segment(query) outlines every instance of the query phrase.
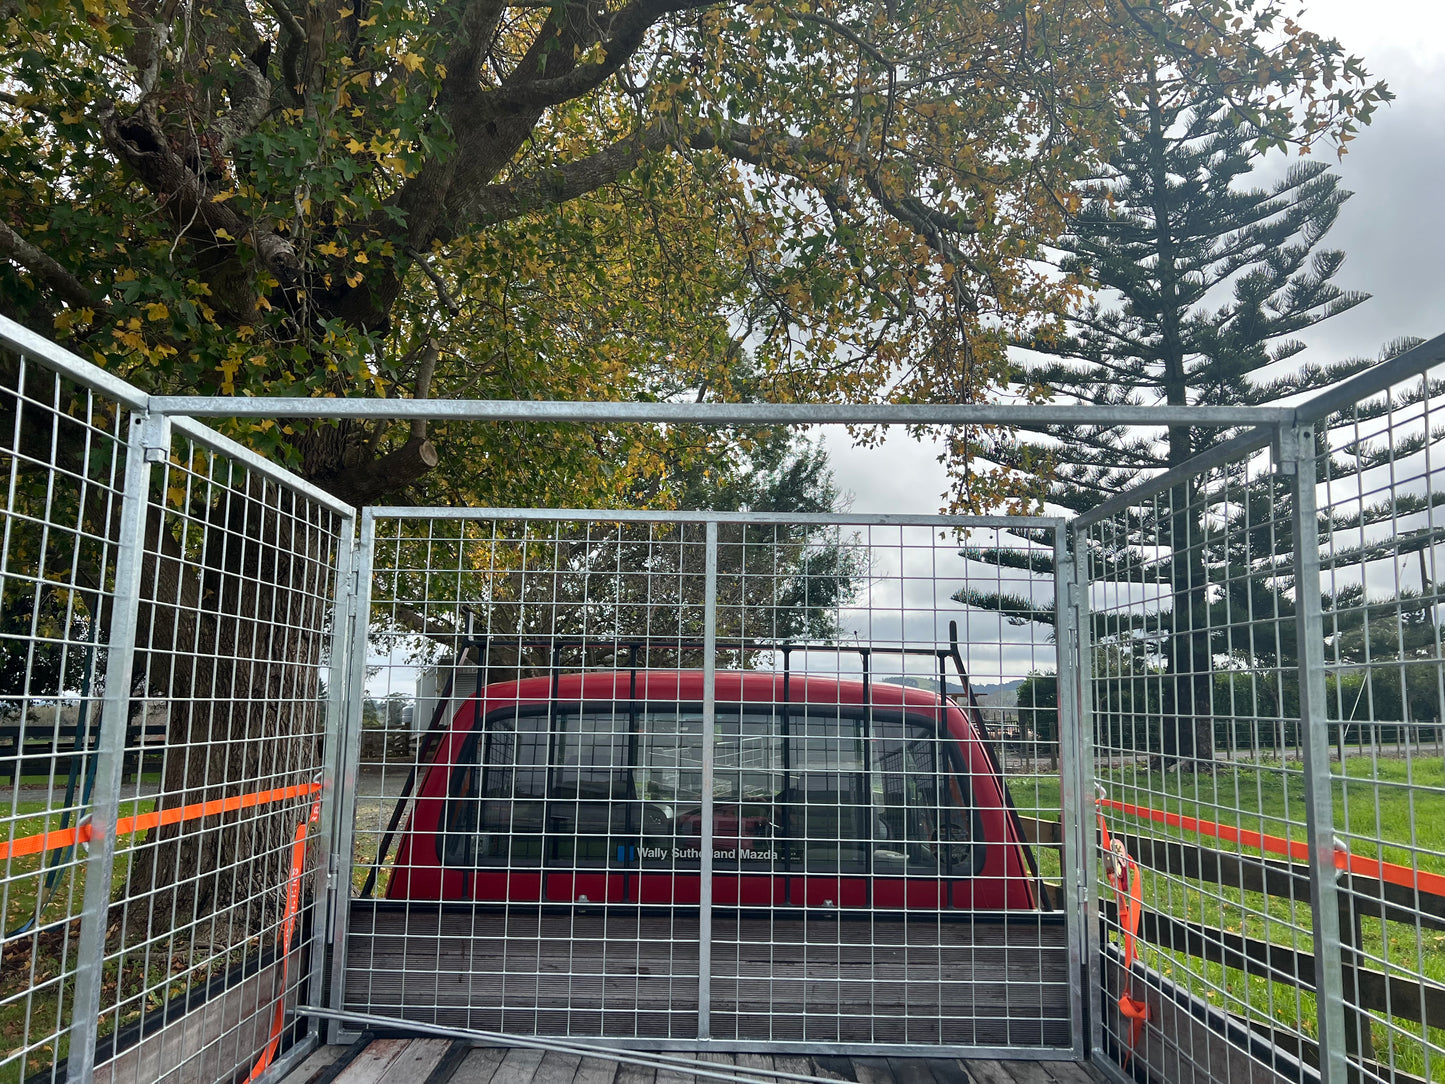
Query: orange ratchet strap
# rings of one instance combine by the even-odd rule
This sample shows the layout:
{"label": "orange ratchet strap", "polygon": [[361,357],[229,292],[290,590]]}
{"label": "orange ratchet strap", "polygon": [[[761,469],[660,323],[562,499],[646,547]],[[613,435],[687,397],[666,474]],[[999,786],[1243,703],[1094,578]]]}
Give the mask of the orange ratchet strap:
{"label": "orange ratchet strap", "polygon": [[[1213,822],[1101,798],[1097,800],[1099,806],[1111,808],[1129,815],[1219,839],[1304,861],[1309,860],[1309,848],[1307,843],[1241,829]],[[1334,851],[1334,864],[1337,869],[1434,895],[1445,896],[1445,875],[1416,870],[1409,867],[1352,854],[1337,845]]]}
{"label": "orange ratchet strap", "polygon": [[290,872],[287,889],[286,907],[278,942],[283,964],[280,993],[277,998],[269,1042],[247,1079],[246,1084],[252,1084],[269,1066],[279,1045],[284,1022],[290,958],[289,946],[295,929],[309,826],[319,821],[320,797],[318,793],[307,819],[298,825],[293,842]]}
{"label": "orange ratchet strap", "polygon": [[[1136,953],[1136,942],[1142,918],[1142,880],[1138,865],[1128,854],[1121,840],[1111,840],[1103,814],[1099,811],[1098,818],[1102,841],[1106,854],[1105,863],[1109,879],[1115,892],[1124,946],[1125,988],[1117,1001],[1120,1013],[1131,1021],[1128,1049],[1124,1055],[1122,1066],[1127,1071],[1128,1062],[1148,1018],[1148,1006],[1143,1000],[1132,997],[1128,990],[1132,987],[1132,966]],[[1101,798],[1099,805],[1116,805]]]}
{"label": "orange ratchet strap", "polygon": [[[133,834],[153,828],[299,797],[309,796],[321,789],[321,783],[311,783],[246,794],[178,807],[174,807],[136,816],[121,818],[116,822],[115,831],[116,836]],[[0,860],[63,848],[78,843],[89,843],[94,836],[92,823],[84,823],[72,828],[27,836],[8,842],[0,842]]]}
{"label": "orange ratchet strap", "polygon": [[[290,960],[289,948],[296,926],[309,827],[319,821],[322,783],[313,782],[165,809],[118,820],[115,827],[116,836],[130,835],[157,827],[316,794],[307,819],[298,824],[293,841],[284,915],[278,939],[282,955],[281,993],[276,1002],[270,1040],[247,1080],[251,1084],[268,1068],[278,1047],[284,1023],[285,1002]],[[0,844],[0,859],[40,853],[91,841],[95,835],[91,823],[83,823],[73,828],[36,834]]]}

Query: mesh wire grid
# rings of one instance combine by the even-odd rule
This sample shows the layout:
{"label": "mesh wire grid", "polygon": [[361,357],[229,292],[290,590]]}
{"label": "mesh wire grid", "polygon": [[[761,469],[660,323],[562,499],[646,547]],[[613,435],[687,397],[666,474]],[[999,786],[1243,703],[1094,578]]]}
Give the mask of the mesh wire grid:
{"label": "mesh wire grid", "polygon": [[[143,416],[145,397],[51,348],[0,352],[0,460],[7,486],[0,526],[0,782],[7,784],[0,1078],[153,1079],[144,1051],[201,1079],[230,1080],[265,1054],[277,992],[321,976],[288,923],[288,890],[320,839],[351,859],[358,894],[409,773],[420,779],[372,892],[316,923],[311,943],[348,942],[329,977],[295,1000],[638,1046],[713,1048],[1079,1055],[1076,965],[1092,973],[1096,1048],[1157,1079],[1441,1079],[1445,923],[1437,545],[1438,382],[1411,355],[1300,409],[1313,426],[1245,444],[1128,496],[1071,531],[1077,607],[1055,608],[1048,576],[1058,525],[939,521],[601,514],[384,514],[363,538],[363,630],[350,673],[329,656],[350,586],[349,511],[193,423]],[[1095,814],[1140,868],[1137,928],[1099,850],[1085,847]],[[1074,699],[1073,653],[980,611],[969,591],[1015,597],[1004,607],[1079,644],[1088,702]],[[952,618],[977,704],[931,699]],[[296,838],[334,761],[344,801]],[[508,701],[489,691],[480,729],[462,725],[476,687],[522,681]],[[1151,1020],[1137,1038],[1117,1007],[1121,993],[1146,1001]],[[1041,900],[1101,917],[1104,936],[1035,907]],[[989,780],[1013,800],[1012,829],[990,825]],[[989,865],[1027,839],[1038,869]],[[998,765],[968,760],[985,732]],[[425,738],[434,715],[451,735]]]}
{"label": "mesh wire grid", "polygon": [[[121,405],[15,352],[0,352],[0,461],[4,490],[0,506],[0,783],[3,787],[3,940],[0,945],[0,1076],[9,1079],[42,1073],[68,1054],[78,959],[78,920],[83,908],[86,854],[69,839],[89,807],[104,685],[105,616],[111,605],[116,542],[110,527],[119,509],[127,453]],[[62,846],[39,846],[47,832],[67,840]]]}
{"label": "mesh wire grid", "polygon": [[355,533],[349,512],[203,427],[146,416],[143,396],[68,354],[42,346],[0,353],[0,463],[6,486],[0,522],[0,772],[7,786],[3,895],[5,935],[0,945],[0,1080],[154,1080],[162,1066],[196,1079],[226,1080],[276,1055],[277,997],[295,1003],[305,974],[303,932],[311,927],[315,835],[309,815],[319,793],[326,715],[320,696],[338,587],[337,568]]}
{"label": "mesh wire grid", "polygon": [[[911,523],[766,517],[388,513],[363,518],[362,554],[371,554],[368,679],[357,703],[353,898],[342,1009],[482,1030],[597,1038],[685,1048],[698,1042],[827,1047],[1070,1048],[1072,1002],[1064,915],[1040,910],[1038,878],[1058,880],[1059,858],[1049,850],[1036,874],[1028,839],[1058,840],[1059,759],[1048,708],[1017,709],[1019,681],[1056,672],[1055,643],[953,600],[965,588],[1034,592],[1037,577],[982,562],[965,551],[1007,543],[1052,558],[1053,538],[935,519]],[[948,621],[957,621],[965,681],[950,659]]]}
{"label": "mesh wire grid", "polygon": [[[1266,456],[1256,453],[1185,479],[1088,526],[1076,536],[1079,565],[1088,571],[1088,657],[1080,662],[1090,686],[1093,750],[1091,788],[1096,799],[1105,927],[1117,951],[1105,956],[1102,1022],[1106,1045],[1121,1057],[1137,1057],[1159,1080],[1232,1079],[1234,1051],[1217,1043],[1210,1025],[1231,1018],[1249,1021],[1270,1050],[1310,1060],[1304,1048],[1315,1036],[1310,880],[1296,867],[1282,867],[1277,841],[1307,839],[1293,588],[1291,489]],[[1149,1004],[1151,1024],[1138,1033],[1117,1000],[1121,994]],[[1207,1007],[1213,1021],[1194,1023],[1190,1007]],[[1112,857],[1110,845],[1137,863],[1137,873]],[[1144,910],[1139,920],[1130,919],[1136,895]]]}
{"label": "mesh wire grid", "polygon": [[[1443,672],[1435,582],[1439,481],[1438,383],[1427,374],[1392,383],[1388,376],[1302,415],[1317,418],[1266,449],[1258,439],[1125,500],[1073,533],[1085,600],[1091,753],[1084,779],[1097,793],[1099,907],[1104,922],[1096,1045],[1159,1080],[1271,1079],[1436,1080],[1445,1075],[1440,946],[1445,946],[1445,870],[1440,735]],[[1120,995],[1148,1004],[1149,1024],[1138,1031]],[[1139,880],[1108,851],[1110,841],[1138,864]]]}
{"label": "mesh wire grid", "polygon": [[[127,729],[124,757],[139,783],[121,793],[109,935],[105,943],[100,1032],[165,1045],[165,1062],[220,1081],[240,1066],[266,1065],[275,1053],[277,997],[294,1005],[307,972],[305,950],[315,902],[309,875],[315,864],[326,753],[327,689],[339,564],[351,543],[353,520],[333,502],[322,501],[197,425],[178,423],[151,473],[134,655],[131,714],[141,720]],[[121,1041],[98,1049],[97,1060],[111,1079],[142,1079],[151,1068]],[[204,1001],[208,1027],[163,1027]]]}
{"label": "mesh wire grid", "polygon": [[1445,791],[1440,724],[1445,713],[1445,668],[1442,664],[1439,554],[1445,501],[1441,369],[1436,367],[1318,419],[1312,449],[1319,504],[1324,694],[1329,730],[1341,948],[1344,1043],[1362,1079],[1445,1079],[1445,855]]}

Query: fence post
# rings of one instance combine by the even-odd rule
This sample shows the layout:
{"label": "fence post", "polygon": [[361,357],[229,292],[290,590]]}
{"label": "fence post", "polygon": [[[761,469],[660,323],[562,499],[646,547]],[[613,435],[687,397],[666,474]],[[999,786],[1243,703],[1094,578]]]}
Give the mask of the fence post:
{"label": "fence post", "polygon": [[1343,1084],[1349,1078],[1344,1007],[1340,919],[1337,876],[1334,860],[1334,819],[1325,677],[1324,626],[1321,604],[1320,547],[1316,486],[1315,429],[1309,424],[1281,428],[1277,453],[1278,470],[1292,481],[1299,685],[1312,915],[1314,938],[1316,1007],[1322,1084]]}
{"label": "fence post", "polygon": [[1363,952],[1363,925],[1352,876],[1346,874],[1338,877],[1337,899],[1341,934],[1342,988],[1352,997],[1345,1012],[1345,1030],[1346,1052],[1352,1057],[1374,1060],[1375,1054],[1370,1027],[1370,1015],[1352,1007],[1360,1004],[1360,971],[1367,965]]}
{"label": "fence post", "polygon": [[1083,871],[1089,855],[1084,826],[1092,824],[1089,793],[1083,765],[1081,718],[1082,673],[1086,673],[1078,616],[1085,589],[1078,580],[1078,568],[1068,550],[1068,528],[1059,527],[1054,535],[1057,677],[1055,738],[1061,761],[1061,882],[1062,902],[1071,934],[1069,947],[1071,983],[1070,1004],[1072,1042],[1075,1056],[1082,1059],[1086,1048],[1085,1020],[1092,1015],[1085,1012],[1084,980],[1097,965],[1097,954],[1087,917],[1088,886]]}
{"label": "fence post", "polygon": [[139,612],[151,465],[169,455],[169,419],[162,415],[136,413],[131,415],[117,547],[114,588],[105,669],[105,683],[90,821],[90,852],[85,865],[85,891],[77,955],[73,1024],[66,1077],[73,1084],[92,1084],[100,1016],[106,940],[117,842],[115,827],[118,819]]}
{"label": "fence post", "polygon": [[[353,824],[356,795],[354,762],[346,761],[347,717],[351,697],[352,663],[351,652],[355,629],[359,577],[355,568],[356,515],[344,521],[337,553],[326,710],[323,793],[318,836],[322,852],[315,875],[313,931],[308,1005],[323,1008],[324,975],[331,947],[343,945],[349,916],[351,854],[338,846],[343,824]],[[333,997],[340,992],[340,980],[332,982]],[[336,1029],[334,1020],[327,1027]]]}
{"label": "fence post", "polygon": [[702,748],[700,884],[698,994],[698,1039],[710,1039],[710,1000],[714,835],[714,787],[716,724],[715,716],[717,579],[718,569],[718,521],[710,518],[706,523],[704,630]]}
{"label": "fence post", "polygon": [[[341,815],[335,820],[330,864],[337,872],[334,910],[326,917],[332,956],[331,1009],[343,1009],[345,1002],[346,960],[352,892],[350,874],[354,859],[355,799],[358,789],[358,767],[360,756],[360,728],[365,690],[369,622],[376,525],[373,509],[361,510],[359,537],[352,555],[349,582],[349,626],[347,652],[342,668],[345,695],[341,700],[345,707],[337,720],[339,736],[337,790]],[[335,1044],[344,1027],[334,1020],[329,1025],[327,1042]]]}

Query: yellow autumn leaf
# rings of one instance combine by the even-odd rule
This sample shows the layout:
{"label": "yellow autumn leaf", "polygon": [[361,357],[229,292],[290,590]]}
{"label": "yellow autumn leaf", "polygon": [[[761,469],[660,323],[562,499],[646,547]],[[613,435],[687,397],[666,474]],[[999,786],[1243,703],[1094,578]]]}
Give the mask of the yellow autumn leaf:
{"label": "yellow autumn leaf", "polygon": [[396,59],[409,71],[414,72],[423,68],[425,64],[424,58],[416,54],[409,52],[404,52]]}
{"label": "yellow autumn leaf", "polygon": [[169,315],[169,311],[166,305],[161,302],[153,302],[146,305],[145,310],[147,318],[152,321],[159,321],[167,319]]}

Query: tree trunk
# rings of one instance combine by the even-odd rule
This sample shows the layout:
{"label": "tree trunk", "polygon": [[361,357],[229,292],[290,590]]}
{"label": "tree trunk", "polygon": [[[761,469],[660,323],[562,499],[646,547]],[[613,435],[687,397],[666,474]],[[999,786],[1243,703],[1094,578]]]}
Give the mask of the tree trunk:
{"label": "tree trunk", "polygon": [[1199,770],[1213,760],[1212,648],[1201,524],[1193,506],[1193,486],[1186,484],[1171,489],[1170,527],[1172,611],[1167,650],[1168,674],[1164,686],[1162,746],[1165,764],[1176,764],[1183,770]]}
{"label": "tree trunk", "polygon": [[[331,590],[330,534],[303,500],[251,474],[202,505],[192,501],[187,515],[152,503],[147,522],[147,554],[136,658],[136,677],[144,696],[167,703],[169,725],[159,810],[311,783],[319,762],[323,728],[320,677]],[[125,930],[130,941],[154,938],[195,924],[190,936],[218,947],[233,947],[276,919],[289,866],[289,842],[308,800],[267,801],[216,816],[190,816],[150,831],[132,857],[128,874]]]}

